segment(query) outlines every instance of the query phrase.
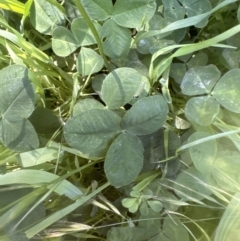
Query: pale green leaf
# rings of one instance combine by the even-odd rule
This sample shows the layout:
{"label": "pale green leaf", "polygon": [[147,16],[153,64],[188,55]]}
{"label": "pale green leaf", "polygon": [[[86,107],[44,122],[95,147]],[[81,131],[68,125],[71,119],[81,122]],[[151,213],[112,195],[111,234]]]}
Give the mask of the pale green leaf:
{"label": "pale green leaf", "polygon": [[34,109],[35,99],[35,94],[34,89],[32,84],[28,78],[28,70],[26,67],[19,65],[10,65],[0,71],[0,117],[5,118],[11,121],[16,121],[30,116]]}
{"label": "pale green leaf", "polygon": [[[27,169],[25,170],[20,170],[13,172],[8,173],[4,175],[0,175],[0,185],[24,184],[35,185],[49,184],[49,183],[60,177],[56,175],[49,172],[44,171],[40,170],[33,170]],[[54,192],[58,193],[60,195],[65,195],[71,199],[74,200],[84,193],[78,188],[66,180],[63,180],[58,184],[54,190]],[[48,185],[50,189],[53,185]]]}
{"label": "pale green leaf", "polygon": [[239,217],[240,213],[240,194],[238,191],[234,196],[233,195],[230,203],[229,203],[222,217],[221,218],[219,225],[217,227],[214,237],[213,241],[229,241],[233,240],[236,241],[240,241],[239,231],[240,227],[240,221]]}
{"label": "pale green leaf", "polygon": [[192,122],[194,122],[202,126],[207,126],[211,124],[214,120],[214,119],[218,114],[220,110],[220,106],[218,102],[212,97],[208,96],[203,96],[199,97],[194,97],[189,100],[188,101],[185,107],[185,114],[188,120]]}
{"label": "pale green leaf", "polygon": [[144,135],[152,133],[157,130],[161,128],[164,124],[166,120],[168,112],[168,106],[166,102],[162,96],[160,95],[154,95],[156,96],[144,97],[142,98],[133,105],[131,109],[127,112],[123,118],[122,123],[122,128],[133,134],[140,135]]}
{"label": "pale green leaf", "polygon": [[[189,152],[192,160],[194,164],[195,168],[204,173],[207,173],[211,171],[211,166],[217,154],[217,144],[215,140],[210,140],[212,141],[205,142],[194,146],[189,148]],[[199,139],[208,137],[210,134],[206,132],[195,132],[188,138],[188,142],[193,142]]]}
{"label": "pale green leaf", "polygon": [[114,59],[120,58],[125,56],[128,52],[130,47],[131,41],[131,33],[129,29],[122,27],[117,24],[111,19],[108,19],[103,25],[101,31],[101,37],[103,40],[103,46],[105,54],[111,58]]}
{"label": "pale green leaf", "polygon": [[108,74],[106,78],[104,79],[101,90],[101,97],[106,104],[110,109],[116,109],[124,105],[130,101],[141,86],[142,84],[142,76],[135,70],[131,68],[122,67],[124,68],[119,68],[115,70]]}
{"label": "pale green leaf", "polygon": [[128,28],[139,28],[145,23],[149,21],[153,16],[155,12],[156,8],[156,4],[155,0],[148,0],[147,2],[144,0],[119,0],[114,4],[113,11],[113,20],[119,25]]}
{"label": "pale green leaf", "polygon": [[112,15],[113,5],[111,0],[81,0],[82,3],[84,8],[90,17],[91,19],[101,21],[105,20],[111,16]]}
{"label": "pale green leaf", "polygon": [[233,155],[218,157],[212,164],[212,168],[211,170],[214,178],[217,182],[220,187],[233,192],[240,191],[240,179],[239,174],[240,170],[239,161],[240,155],[235,154]]}
{"label": "pale green leaf", "polygon": [[196,202],[203,199],[207,196],[211,195],[211,189],[207,186],[209,183],[209,176],[205,173],[203,173],[199,171],[193,167],[192,167],[179,174],[175,181],[174,186],[174,190],[177,195],[182,198],[183,202],[185,200],[195,201]]}
{"label": "pale green leaf", "polygon": [[[88,25],[84,19],[85,18],[78,18],[74,20],[71,25],[71,29],[74,36],[80,46],[85,46],[89,45],[97,43],[96,42],[96,40],[91,30]],[[101,26],[97,23],[93,22],[94,25],[97,31],[100,32]]]}
{"label": "pale green leaf", "polygon": [[73,52],[79,47],[79,43],[78,42],[72,33],[67,29],[63,27],[58,27],[54,29],[52,36],[52,47],[55,54],[61,57],[65,57],[69,55]]}
{"label": "pale green leaf", "polygon": [[80,100],[76,103],[73,109],[73,116],[76,116],[77,115],[85,112],[92,109],[104,109],[105,107],[98,101],[94,99],[88,98]]}
{"label": "pale green leaf", "polygon": [[127,208],[130,208],[133,204],[134,206],[134,204],[136,200],[136,198],[124,198],[122,201],[122,205]]}
{"label": "pale green leaf", "polygon": [[97,72],[101,70],[103,67],[104,63],[103,58],[92,49],[88,48],[82,47],[77,59],[77,70],[82,76],[86,76]]}
{"label": "pale green leaf", "polygon": [[113,142],[108,150],[104,164],[104,168],[106,176],[108,180],[113,186],[117,187],[121,187],[129,184],[135,180],[140,172],[142,168],[143,162],[143,147],[141,142],[138,137],[127,133],[121,133]]}
{"label": "pale green leaf", "polygon": [[156,200],[151,200],[147,201],[147,202],[151,209],[155,212],[160,212],[163,208],[163,206],[161,202]]}
{"label": "pale green leaf", "polygon": [[31,123],[26,119],[22,119],[17,121],[10,121],[6,119],[2,119],[0,123],[1,126],[0,129],[2,131],[1,135],[3,144],[10,149],[15,151],[18,152],[22,152],[32,150],[38,148],[39,144],[39,142],[37,134]]}
{"label": "pale green leaf", "polygon": [[240,73],[240,69],[238,68],[229,71],[221,77],[221,78],[216,85],[213,91],[212,92],[213,97],[223,106],[227,109],[234,112],[239,113],[240,113],[240,97],[239,99],[240,93],[240,83],[239,79]]}
{"label": "pale green leaf", "polygon": [[49,162],[56,159],[61,156],[60,151],[59,149],[52,147],[44,147],[42,148],[36,149],[31,151],[20,153],[19,158],[20,156],[20,160],[19,161],[21,166],[24,167],[28,167],[38,165],[44,163]]}
{"label": "pale green leaf", "polygon": [[220,78],[221,74],[220,72],[215,65],[209,65],[207,66],[200,66],[192,68],[186,72],[186,73],[181,83],[181,87],[183,94],[188,95],[198,95],[208,93],[210,93],[212,89],[215,85],[219,78]]}
{"label": "pale green leaf", "polygon": [[174,241],[178,241],[180,237],[180,239],[185,241],[189,241],[189,238],[187,230],[184,227],[181,220],[176,216],[172,215],[170,216],[172,217],[167,216],[164,220],[163,228],[162,230],[164,239],[160,239],[163,241],[167,241],[169,240]]}
{"label": "pale green leaf", "polygon": [[58,26],[63,25],[65,21],[64,16],[64,14],[55,6],[47,1],[43,0],[34,0],[31,6],[30,11],[30,20],[32,24],[39,32],[47,35],[51,35],[54,28]]}
{"label": "pale green leaf", "polygon": [[68,143],[71,147],[75,148],[83,153],[85,157],[92,158],[100,158],[105,156],[108,149],[110,145],[120,131],[120,124],[121,118],[116,114],[109,110],[93,109],[75,116],[67,121],[64,127],[64,135]]}

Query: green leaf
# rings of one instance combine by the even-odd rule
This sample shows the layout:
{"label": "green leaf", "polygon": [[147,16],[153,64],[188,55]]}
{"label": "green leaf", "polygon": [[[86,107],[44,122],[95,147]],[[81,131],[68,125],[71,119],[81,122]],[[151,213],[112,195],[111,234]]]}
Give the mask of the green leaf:
{"label": "green leaf", "polygon": [[131,68],[127,68],[125,67],[123,68],[119,68],[115,70],[108,74],[106,78],[104,79],[101,90],[101,97],[106,104],[110,109],[116,109],[126,104],[132,99],[134,95],[142,84],[142,76],[135,70]]}
{"label": "green leaf", "polygon": [[149,213],[149,208],[146,201],[142,201],[140,205],[139,210],[142,216],[147,216]]}
{"label": "green leaf", "polygon": [[202,126],[207,126],[211,124],[214,120],[214,119],[218,114],[220,110],[220,106],[218,102],[213,98],[209,96],[204,96],[200,97],[194,97],[189,100],[188,101],[185,107],[185,114],[188,120],[192,122],[194,122]]}
{"label": "green leaf", "polygon": [[[211,166],[217,154],[217,144],[215,140],[212,140],[190,147],[189,150],[190,155],[195,167],[200,171],[204,173],[209,173],[211,170]],[[210,134],[206,132],[196,132],[188,138],[188,142],[193,142],[206,137],[210,136]]]}
{"label": "green leaf", "polygon": [[51,35],[54,28],[58,26],[63,25],[65,21],[63,13],[55,6],[47,1],[43,0],[34,0],[31,6],[30,11],[30,20],[32,24],[39,32],[47,35]]}
{"label": "green leaf", "polygon": [[107,241],[140,241],[144,239],[146,230],[142,228],[134,227],[113,227],[115,228],[111,228],[107,235]]}
{"label": "green leaf", "polygon": [[188,200],[198,202],[196,201],[201,200],[205,198],[205,196],[210,196],[212,192],[211,193],[211,189],[206,186],[210,183],[209,176],[205,173],[203,173],[199,171],[193,167],[192,167],[179,174],[175,181],[174,186],[174,190],[176,194],[184,200]]}
{"label": "green leaf", "polygon": [[82,47],[77,59],[77,70],[82,76],[86,76],[97,72],[101,70],[103,68],[104,62],[102,57],[93,50],[89,48]]}
{"label": "green leaf", "polygon": [[170,76],[174,79],[176,83],[181,84],[182,81],[187,71],[187,69],[186,64],[182,63],[173,63],[171,66],[170,72]]}
{"label": "green leaf", "polygon": [[88,98],[80,100],[76,103],[73,109],[73,116],[76,116],[77,115],[85,112],[92,109],[104,109],[105,107],[98,101],[94,99]]}
{"label": "green leaf", "polygon": [[96,109],[92,109],[73,117],[67,121],[64,127],[64,135],[68,143],[71,147],[75,148],[83,153],[84,157],[91,159],[96,159],[104,157],[110,145],[120,131],[120,124],[121,118],[116,114],[109,110]]}
{"label": "green leaf", "polygon": [[185,12],[185,11],[184,7],[181,6],[177,0],[162,0],[164,8],[164,17],[169,17],[175,20],[179,20],[184,18]]}
{"label": "green leaf", "polygon": [[239,192],[240,190],[240,184],[239,171],[240,173],[239,161],[240,155],[233,154],[233,155],[218,157],[212,164],[212,168],[211,170],[214,178],[217,182],[220,187],[226,190],[233,192]]}
{"label": "green leaf", "polygon": [[156,10],[156,4],[155,0],[150,0],[146,2],[145,0],[119,0],[114,4],[113,11],[113,20],[119,25],[128,28],[139,28],[142,26],[152,18]]}
{"label": "green leaf", "polygon": [[167,216],[168,217],[165,217],[162,231],[163,233],[163,239],[160,240],[164,241],[168,241],[169,240],[174,241],[178,241],[180,237],[180,239],[185,241],[189,241],[189,238],[187,230],[184,227],[181,221],[177,216],[171,215],[171,217]]}
{"label": "green leaf", "polygon": [[138,137],[127,133],[121,133],[113,142],[108,150],[104,164],[104,168],[106,176],[108,180],[113,186],[118,187],[126,186],[135,180],[140,172],[142,168],[143,162],[143,147],[141,142]]}
{"label": "green leaf", "polygon": [[[201,14],[206,13],[212,10],[212,8],[211,4],[209,0],[179,0],[180,3],[185,7],[187,16],[190,17],[194,16],[194,17]],[[203,28],[207,23],[208,21],[209,20],[205,19],[200,22],[200,23],[194,25],[199,28]]]}
{"label": "green leaf", "polygon": [[110,17],[111,17],[113,8],[113,5],[111,0],[103,0],[105,1],[99,0],[81,0],[82,3],[84,8],[90,17],[90,18],[94,20],[101,21],[105,20]]}
{"label": "green leaf", "polygon": [[150,134],[159,129],[163,126],[166,120],[168,112],[168,106],[166,102],[162,96],[160,95],[154,95],[156,96],[145,97],[136,102],[128,112],[127,110],[127,112],[123,118],[122,123],[122,128],[133,134],[138,135],[143,135]]}
{"label": "green leaf", "polygon": [[122,201],[122,205],[127,208],[129,208],[133,205],[135,204],[137,198],[124,198]]}
{"label": "green leaf", "polygon": [[38,136],[37,135],[35,130],[32,125],[27,119],[23,119],[16,121],[10,121],[6,119],[2,119],[0,123],[1,127],[0,127],[2,139],[3,144],[10,149],[15,151],[18,152],[22,152],[32,150],[38,148],[39,144]]}
{"label": "green leaf", "polygon": [[0,117],[8,119],[10,121],[16,121],[30,116],[34,109],[35,99],[35,94],[34,89],[32,84],[28,78],[28,70],[26,67],[19,65],[12,65],[5,68],[0,71]]}
{"label": "green leaf", "polygon": [[36,149],[31,151],[20,153],[20,165],[23,167],[28,167],[38,165],[44,163],[49,162],[56,159],[62,155],[59,152],[60,150],[56,148],[52,147],[44,147],[42,148]]}
{"label": "green leaf", "polygon": [[29,118],[29,120],[34,127],[37,133],[46,134],[53,134],[60,128],[62,124],[59,118],[52,110],[45,108],[37,106]]}
{"label": "green leaf", "polygon": [[69,55],[73,52],[79,47],[79,43],[78,42],[72,33],[67,29],[63,27],[58,27],[54,29],[52,36],[52,47],[55,54],[61,57],[65,57]]}
{"label": "green leaf", "polygon": [[181,86],[181,87],[183,94],[188,95],[199,95],[207,93],[210,93],[212,89],[215,85],[219,78],[220,78],[221,74],[220,72],[215,65],[209,65],[203,67],[201,66],[195,67],[187,71],[182,81]]}
{"label": "green leaf", "polygon": [[240,237],[238,234],[240,227],[240,221],[239,217],[240,213],[240,194],[238,191],[234,196],[233,195],[230,203],[229,203],[222,217],[221,218],[219,225],[217,227],[214,237],[214,241],[222,241],[231,240],[240,241]]}
{"label": "green leaf", "polygon": [[229,69],[232,69],[239,68],[239,64],[240,60],[239,58],[240,54],[240,50],[226,49],[224,49],[222,53],[222,55],[224,59],[224,66]]}
{"label": "green leaf", "polygon": [[[40,170],[22,169],[24,170],[19,170],[14,172],[8,173],[4,175],[0,175],[0,185],[24,184],[34,185],[35,184],[40,185],[44,184],[49,184],[48,189],[49,187],[49,189],[53,186],[48,183],[50,183],[59,178],[59,176],[45,171]],[[60,195],[65,195],[69,198],[73,200],[76,200],[79,196],[83,194],[81,190],[68,181],[64,179],[58,184],[54,190],[54,192],[58,193]]]}
{"label": "green leaf", "polygon": [[[91,45],[96,43],[96,40],[91,30],[86,22],[84,18],[78,18],[74,20],[71,25],[71,29],[74,36],[80,46],[84,46]],[[98,32],[100,32],[101,26],[97,23],[93,22],[93,24]]]}
{"label": "green leaf", "polygon": [[216,85],[213,91],[212,92],[213,97],[223,106],[227,109],[234,112],[239,113],[240,113],[240,97],[239,99],[240,93],[240,84],[239,79],[240,73],[240,69],[238,68],[239,69],[234,69],[229,71],[221,77],[221,78]]}
{"label": "green leaf", "polygon": [[160,212],[163,208],[163,206],[161,202],[156,200],[151,200],[147,201],[147,202],[151,209],[155,212]]}
{"label": "green leaf", "polygon": [[103,39],[103,43],[104,53],[111,58],[114,59],[120,58],[126,56],[129,50],[131,43],[131,33],[129,29],[122,27],[117,24],[111,19],[109,19],[103,24],[101,32],[101,38]]}
{"label": "green leaf", "polygon": [[[200,52],[195,55],[196,54],[194,54],[191,59],[187,62],[187,66],[189,70],[190,69],[197,66],[203,66],[207,65],[208,60],[208,56],[207,54],[203,52]],[[214,68],[211,69],[214,70]],[[209,66],[211,66],[210,64]]]}

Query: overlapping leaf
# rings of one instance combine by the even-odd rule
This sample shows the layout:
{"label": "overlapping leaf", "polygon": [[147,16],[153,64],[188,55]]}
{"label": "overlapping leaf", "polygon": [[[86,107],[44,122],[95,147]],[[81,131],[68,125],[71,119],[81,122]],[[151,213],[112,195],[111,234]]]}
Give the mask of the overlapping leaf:
{"label": "overlapping leaf", "polygon": [[30,13],[30,19],[33,26],[40,32],[44,34],[51,35],[53,30],[55,27],[63,25],[65,21],[64,16],[64,14],[55,6],[47,1],[41,0],[34,0],[31,6]]}
{"label": "overlapping leaf", "polygon": [[211,92],[212,89],[220,77],[221,74],[217,67],[213,65],[210,65],[206,66],[201,66],[195,67],[187,71],[182,81],[181,86],[181,87],[183,94],[192,96],[194,95],[198,95],[207,93]]}
{"label": "overlapping leaf", "polygon": [[240,97],[239,99],[240,93],[240,83],[239,78],[240,74],[240,70],[238,67],[237,69],[233,69],[224,74],[218,82],[212,92],[213,97],[223,106],[227,109],[234,112],[239,113],[240,113]]}
{"label": "overlapping leaf", "polygon": [[103,82],[101,90],[101,97],[106,104],[110,109],[116,109],[128,103],[134,96],[134,95],[141,86],[142,82],[142,76],[135,70],[131,68],[118,68],[107,75]]}
{"label": "overlapping leaf", "polygon": [[200,97],[194,97],[190,99],[187,103],[185,107],[185,114],[189,121],[194,122],[202,126],[207,126],[211,124],[219,112],[220,110],[220,106],[218,102],[213,98],[209,96],[202,96]]}
{"label": "overlapping leaf", "polygon": [[152,133],[157,130],[161,128],[164,124],[166,120],[168,112],[168,106],[166,102],[162,96],[160,95],[154,95],[156,96],[145,97],[136,102],[132,107],[125,115],[123,118],[122,123],[122,128],[131,133],[137,135],[143,135]]}
{"label": "overlapping leaf", "polygon": [[[209,173],[211,170],[211,166],[214,161],[215,158],[217,153],[217,144],[215,140],[210,140],[212,141],[207,141],[189,148],[189,152],[192,160],[196,169],[204,173]],[[193,142],[198,140],[202,138],[205,138],[210,136],[210,134],[206,132],[196,132],[190,136],[188,140],[188,142]]]}
{"label": "overlapping leaf", "polygon": [[110,144],[118,134],[120,131],[120,124],[121,118],[116,114],[109,110],[99,109],[93,109],[75,116],[67,121],[64,127],[64,135],[68,144],[72,147],[77,149],[83,153],[84,157],[93,158],[100,158],[105,156]]}
{"label": "overlapping leaf", "polygon": [[108,180],[113,186],[117,187],[121,187],[126,185],[132,182],[136,179],[142,168],[143,162],[143,147],[141,142],[138,137],[127,133],[121,133],[114,141],[111,145],[107,153],[105,161],[104,166],[105,173]]}

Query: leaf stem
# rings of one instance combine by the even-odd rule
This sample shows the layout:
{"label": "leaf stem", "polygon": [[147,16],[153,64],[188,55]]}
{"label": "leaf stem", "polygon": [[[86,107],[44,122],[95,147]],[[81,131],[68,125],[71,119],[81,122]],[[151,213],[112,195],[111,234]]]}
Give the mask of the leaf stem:
{"label": "leaf stem", "polygon": [[99,50],[100,53],[109,72],[111,69],[110,64],[109,64],[107,59],[104,53],[103,49],[102,42],[96,29],[92,21],[89,17],[82,4],[80,0],[73,0],[73,1],[77,7],[79,11],[87,23],[93,34],[96,40]]}

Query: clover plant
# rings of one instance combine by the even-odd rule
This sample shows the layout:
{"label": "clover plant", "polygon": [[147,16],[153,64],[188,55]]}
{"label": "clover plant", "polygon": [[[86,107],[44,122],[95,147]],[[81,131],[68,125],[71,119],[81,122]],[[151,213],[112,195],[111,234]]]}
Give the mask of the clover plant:
{"label": "clover plant", "polygon": [[20,241],[35,240],[94,240],[98,239],[110,241],[183,241],[215,241],[238,240],[239,221],[240,123],[240,57],[240,6],[237,0],[34,0],[1,0],[0,5],[0,205],[0,240]]}

